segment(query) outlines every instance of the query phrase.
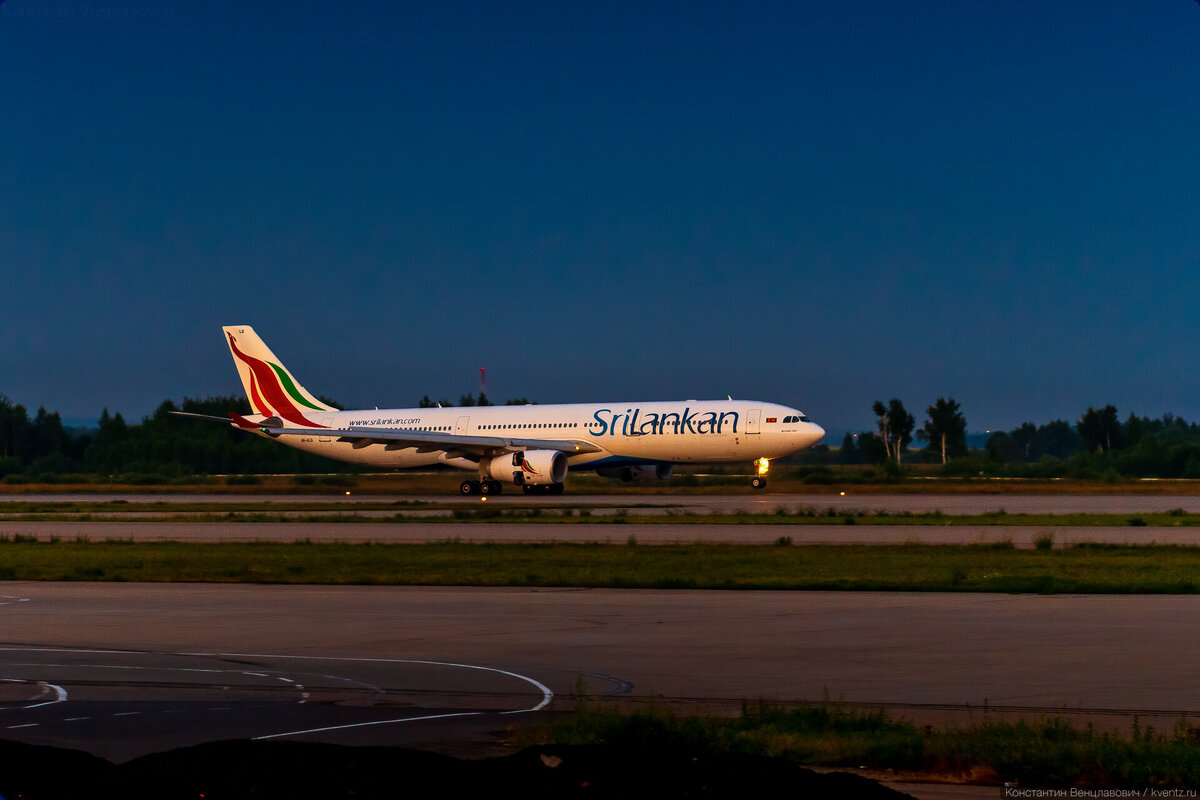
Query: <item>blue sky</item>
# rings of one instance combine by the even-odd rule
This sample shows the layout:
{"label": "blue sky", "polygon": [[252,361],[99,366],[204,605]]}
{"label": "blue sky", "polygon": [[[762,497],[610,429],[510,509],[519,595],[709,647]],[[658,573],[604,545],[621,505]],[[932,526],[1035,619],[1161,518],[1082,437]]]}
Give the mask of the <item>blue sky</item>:
{"label": "blue sky", "polygon": [[5,0],[0,8],[0,113],[7,145],[0,149],[0,392],[19,402],[93,419],[104,406],[137,419],[165,400],[241,390],[218,326],[251,323],[309,389],[354,406],[398,406],[477,390],[480,365],[487,365],[492,397],[527,396],[545,402],[745,396],[791,404],[833,429],[872,427],[871,402],[898,396],[917,414],[941,395],[958,399],[973,431],[1080,416],[1086,406],[1113,403],[1122,413],[1200,417],[1200,378],[1191,366],[1200,329],[1200,6],[1192,0],[1074,2],[498,3],[262,4]]}

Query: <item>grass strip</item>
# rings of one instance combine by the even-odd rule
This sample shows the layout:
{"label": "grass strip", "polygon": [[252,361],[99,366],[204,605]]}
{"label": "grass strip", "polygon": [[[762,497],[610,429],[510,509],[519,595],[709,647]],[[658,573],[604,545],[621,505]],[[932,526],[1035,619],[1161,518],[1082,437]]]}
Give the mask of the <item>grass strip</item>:
{"label": "grass strip", "polygon": [[1020,786],[1116,788],[1135,790],[1200,787],[1200,730],[1180,719],[1169,734],[1136,724],[1128,734],[1098,731],[1092,726],[1074,726],[1056,716],[1012,723],[986,719],[974,724],[936,729],[893,718],[882,711],[869,712],[841,710],[836,704],[785,710],[746,707],[737,718],[679,716],[659,707],[627,715],[580,703],[572,714],[557,715],[545,726],[515,732],[516,745],[607,743],[615,747],[648,752],[685,752],[693,755],[727,753],[761,755],[786,759],[803,766],[866,767],[915,773],[920,776],[979,783],[1017,782]]}
{"label": "grass strip", "polygon": [[[66,507],[49,504],[30,504],[33,508],[14,503],[0,503],[0,521],[86,521],[98,519],[125,522],[201,522],[392,523],[487,522],[533,524],[660,524],[673,525],[706,524],[796,526],[837,524],[890,526],[905,525],[941,526],[1110,527],[1200,527],[1200,515],[1177,510],[1138,514],[1012,514],[1001,512],[956,515],[935,513],[841,511],[805,509],[756,514],[740,512],[691,513],[658,506],[607,507],[608,513],[593,514],[594,507],[544,509],[539,507],[511,506],[464,507],[451,504],[417,503],[356,504],[350,509],[344,504],[250,504],[170,505],[72,504]],[[386,516],[361,512],[395,511]]]}
{"label": "grass strip", "polygon": [[587,543],[509,544],[447,542],[426,544],[97,542],[79,541],[32,541],[22,536],[0,540],[0,580],[65,580],[230,582],[326,584],[708,589],[939,591],[1026,593],[1157,593],[1190,594],[1200,592],[1200,547],[1079,545],[1059,550],[1017,550],[1010,544],[859,546],[808,546],[707,544],[641,546]]}

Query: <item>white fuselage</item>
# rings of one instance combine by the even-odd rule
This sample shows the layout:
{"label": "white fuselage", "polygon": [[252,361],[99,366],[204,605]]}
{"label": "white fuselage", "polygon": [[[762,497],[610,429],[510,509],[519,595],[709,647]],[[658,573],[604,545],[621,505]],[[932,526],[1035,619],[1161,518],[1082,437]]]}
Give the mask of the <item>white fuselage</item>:
{"label": "white fuselage", "polygon": [[476,469],[479,462],[455,453],[452,447],[386,445],[382,442],[365,446],[338,440],[340,432],[378,428],[382,430],[424,430],[464,436],[490,436],[507,438],[582,441],[600,448],[598,452],[568,454],[569,467],[576,469],[654,463],[716,463],[779,458],[816,443],[825,431],[795,409],[772,403],[739,400],[691,401],[464,407],[308,412],[308,419],[317,426],[310,435],[280,437],[284,443],[325,457],[383,468],[406,468],[442,463],[466,469]]}

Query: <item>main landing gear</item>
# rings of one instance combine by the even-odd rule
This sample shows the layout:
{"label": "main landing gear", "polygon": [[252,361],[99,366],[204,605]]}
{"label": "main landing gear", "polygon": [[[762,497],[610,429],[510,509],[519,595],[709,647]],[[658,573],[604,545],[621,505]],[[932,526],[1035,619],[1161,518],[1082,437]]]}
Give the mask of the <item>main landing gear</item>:
{"label": "main landing gear", "polygon": [[[477,481],[467,480],[460,483],[460,493],[465,496],[482,495],[498,495],[502,493],[503,485],[500,481],[490,480]],[[564,483],[534,485],[526,484],[521,487],[525,494],[539,494],[560,495],[564,493]]]}
{"label": "main landing gear", "polygon": [[539,494],[562,495],[564,488],[564,483],[554,483],[550,484],[544,484],[534,485],[526,484],[522,487],[525,494]]}
{"label": "main landing gear", "polygon": [[751,487],[757,490],[765,488],[767,484],[767,473],[769,469],[769,460],[765,457],[756,460],[754,463],[757,473],[751,480]]}
{"label": "main landing gear", "polygon": [[502,484],[498,481],[491,480],[477,481],[466,480],[462,482],[460,486],[460,493],[463,495],[497,495],[502,493]]}

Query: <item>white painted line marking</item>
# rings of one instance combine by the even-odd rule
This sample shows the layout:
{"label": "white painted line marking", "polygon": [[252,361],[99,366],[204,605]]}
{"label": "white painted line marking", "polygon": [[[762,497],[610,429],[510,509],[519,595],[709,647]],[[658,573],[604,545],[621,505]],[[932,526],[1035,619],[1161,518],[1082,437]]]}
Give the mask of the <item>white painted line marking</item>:
{"label": "white painted line marking", "polygon": [[253,740],[261,740],[347,729],[372,726],[402,723],[416,721],[480,715],[486,712],[472,711],[474,712],[463,712],[407,718],[402,718],[332,726],[253,737]]}
{"label": "white painted line marking", "polygon": [[39,723],[26,723],[28,724],[23,724],[8,726],[7,727],[9,730],[22,728],[35,727],[39,725]]}
{"label": "white painted line marking", "polygon": [[67,722],[72,721],[88,720],[91,717],[84,716],[82,717],[65,718],[61,721]]}
{"label": "white painted line marking", "polygon": [[112,716],[115,717],[129,716],[136,715],[140,714],[140,712],[120,712],[116,713],[113,713]]}
{"label": "white painted line marking", "polygon": [[44,689],[49,689],[54,691],[56,699],[29,705],[22,707],[28,709],[51,705],[67,701],[67,691],[60,686],[39,681],[39,685]]}

